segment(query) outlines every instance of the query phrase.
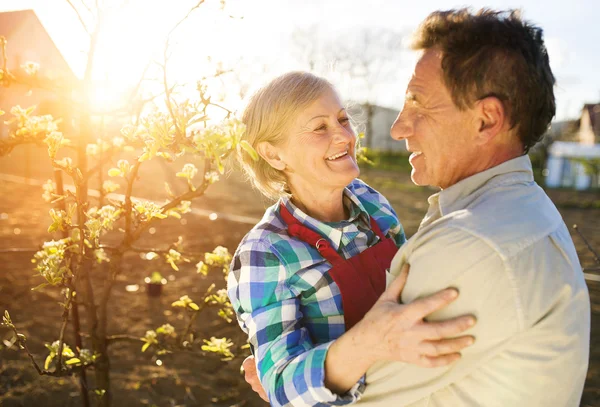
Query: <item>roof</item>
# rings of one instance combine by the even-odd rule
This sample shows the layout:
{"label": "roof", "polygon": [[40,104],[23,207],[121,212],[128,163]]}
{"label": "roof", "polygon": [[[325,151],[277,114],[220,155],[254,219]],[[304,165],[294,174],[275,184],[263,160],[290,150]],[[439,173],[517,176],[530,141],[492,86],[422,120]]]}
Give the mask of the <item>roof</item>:
{"label": "roof", "polygon": [[600,157],[600,145],[587,145],[576,142],[555,141],[549,148],[549,155],[556,157],[583,158],[595,159]]}
{"label": "roof", "polygon": [[586,110],[589,114],[591,126],[593,130],[594,134],[600,136],[600,102],[595,104],[585,104],[583,108],[584,113]]}
{"label": "roof", "polygon": [[[46,47],[50,47],[54,58],[59,58],[68,71],[64,73],[72,78],[76,78],[73,70],[66,59],[55,43],[45,27],[32,9],[26,9],[24,10],[8,11],[0,12],[0,36],[4,36],[10,41],[11,34],[15,33],[23,24],[27,24],[32,22],[40,27],[42,32],[47,36],[46,41],[42,41],[38,38],[34,39],[32,37],[30,44],[35,45],[42,44]],[[10,54],[10,43],[8,46],[8,51]],[[47,48],[44,52],[48,52]]]}
{"label": "roof", "polygon": [[29,9],[27,10],[20,10],[16,11],[0,12],[0,35],[7,37],[23,23],[27,18],[32,16],[37,19],[33,10]]}

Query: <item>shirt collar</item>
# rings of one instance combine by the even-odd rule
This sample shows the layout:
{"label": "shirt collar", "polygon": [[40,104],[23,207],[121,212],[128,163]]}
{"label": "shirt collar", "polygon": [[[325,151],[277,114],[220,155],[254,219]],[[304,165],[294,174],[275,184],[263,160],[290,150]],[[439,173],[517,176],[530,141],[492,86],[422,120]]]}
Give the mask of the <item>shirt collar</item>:
{"label": "shirt collar", "polygon": [[[285,197],[280,200],[293,216],[297,219],[304,225],[318,232],[329,240],[335,250],[339,250],[342,241],[343,231],[335,226],[341,224],[338,222],[330,224],[318,220],[305,213],[291,202],[289,198]],[[369,226],[370,220],[368,213],[358,198],[349,188],[345,188],[343,192],[343,204],[349,211],[349,217],[347,221],[351,223],[363,222]]]}
{"label": "shirt collar", "polygon": [[444,216],[449,213],[462,209],[466,207],[485,191],[500,185],[514,184],[534,181],[532,167],[529,156],[525,155],[507,161],[489,169],[466,178],[448,188],[430,196],[428,200],[430,207],[424,222],[433,216],[435,212],[439,212],[439,216]]}

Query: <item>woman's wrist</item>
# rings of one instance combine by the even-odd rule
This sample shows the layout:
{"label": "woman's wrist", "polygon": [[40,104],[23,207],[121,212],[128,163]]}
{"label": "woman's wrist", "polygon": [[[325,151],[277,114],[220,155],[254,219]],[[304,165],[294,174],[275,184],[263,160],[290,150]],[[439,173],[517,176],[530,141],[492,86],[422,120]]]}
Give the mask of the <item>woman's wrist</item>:
{"label": "woman's wrist", "polygon": [[328,350],[325,362],[325,386],[333,392],[339,395],[344,394],[352,388],[375,362],[376,358],[371,345],[372,340],[368,337],[369,333],[366,324],[361,321],[352,328],[332,343]]}

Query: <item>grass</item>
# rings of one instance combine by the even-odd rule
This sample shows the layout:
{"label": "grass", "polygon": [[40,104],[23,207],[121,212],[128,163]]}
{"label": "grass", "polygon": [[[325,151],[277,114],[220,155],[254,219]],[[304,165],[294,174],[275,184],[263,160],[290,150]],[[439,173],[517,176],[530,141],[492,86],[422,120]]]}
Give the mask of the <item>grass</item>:
{"label": "grass", "polygon": [[395,171],[407,173],[411,173],[411,167],[408,159],[410,155],[406,152],[397,152],[373,150],[364,148],[362,154],[362,156],[370,162],[363,161],[361,165],[364,169],[373,168],[383,170]]}

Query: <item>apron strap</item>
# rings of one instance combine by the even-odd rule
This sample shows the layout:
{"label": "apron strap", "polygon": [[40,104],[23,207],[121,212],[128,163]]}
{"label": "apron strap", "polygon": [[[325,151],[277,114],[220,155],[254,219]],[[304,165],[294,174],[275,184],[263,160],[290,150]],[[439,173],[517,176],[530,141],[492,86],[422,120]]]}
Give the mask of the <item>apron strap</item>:
{"label": "apron strap", "polygon": [[288,226],[288,234],[293,237],[296,237],[314,247],[318,250],[320,255],[334,265],[345,261],[343,257],[332,247],[328,240],[323,237],[318,233],[301,224],[299,220],[294,217],[282,203],[280,206],[280,213],[284,221]]}
{"label": "apron strap", "polygon": [[378,225],[373,216],[370,216],[370,222],[371,228],[379,238],[381,242],[382,241],[386,238],[386,237],[382,232]]}

